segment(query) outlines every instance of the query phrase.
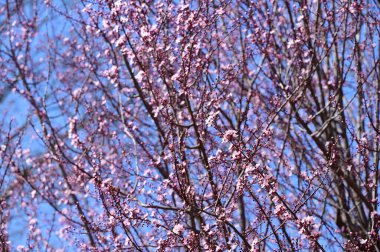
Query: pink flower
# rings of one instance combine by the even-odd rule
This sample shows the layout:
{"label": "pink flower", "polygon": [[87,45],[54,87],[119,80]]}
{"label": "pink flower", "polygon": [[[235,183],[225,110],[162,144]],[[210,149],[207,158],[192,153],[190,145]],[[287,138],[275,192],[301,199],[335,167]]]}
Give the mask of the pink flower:
{"label": "pink flower", "polygon": [[173,229],[173,232],[178,235],[180,235],[184,230],[185,229],[183,225],[181,224],[176,224]]}
{"label": "pink flower", "polygon": [[209,127],[211,127],[215,121],[219,113],[219,111],[215,112],[210,114],[210,115],[206,120],[206,125]]}
{"label": "pink flower", "polygon": [[231,141],[237,138],[238,136],[237,131],[233,130],[227,130],[224,134],[222,141],[223,143]]}

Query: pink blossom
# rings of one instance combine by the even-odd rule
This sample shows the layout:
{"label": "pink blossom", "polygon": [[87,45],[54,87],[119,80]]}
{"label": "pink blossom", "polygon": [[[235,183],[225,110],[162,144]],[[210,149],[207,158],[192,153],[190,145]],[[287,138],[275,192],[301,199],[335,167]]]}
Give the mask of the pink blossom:
{"label": "pink blossom", "polygon": [[233,130],[227,130],[226,132],[225,130],[222,140],[223,143],[228,142],[229,142],[236,139],[238,136],[237,131]]}
{"label": "pink blossom", "polygon": [[181,224],[176,224],[173,228],[173,232],[176,234],[180,235],[185,229],[183,225]]}

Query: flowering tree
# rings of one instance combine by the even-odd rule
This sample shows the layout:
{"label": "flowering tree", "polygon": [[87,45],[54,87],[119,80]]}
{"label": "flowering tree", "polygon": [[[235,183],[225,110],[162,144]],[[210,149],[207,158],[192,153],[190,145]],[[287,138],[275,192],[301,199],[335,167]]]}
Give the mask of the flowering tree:
{"label": "flowering tree", "polygon": [[[1,118],[0,153],[0,243],[2,250],[37,251],[79,251],[264,251],[268,250],[287,251],[309,250],[324,251],[380,251],[378,200],[380,145],[380,86],[379,47],[380,7],[377,1],[325,0],[302,1],[280,0],[186,1],[154,0],[105,1],[1,0],[0,5],[0,81]],[[22,235],[15,232],[16,219],[22,226]]]}

